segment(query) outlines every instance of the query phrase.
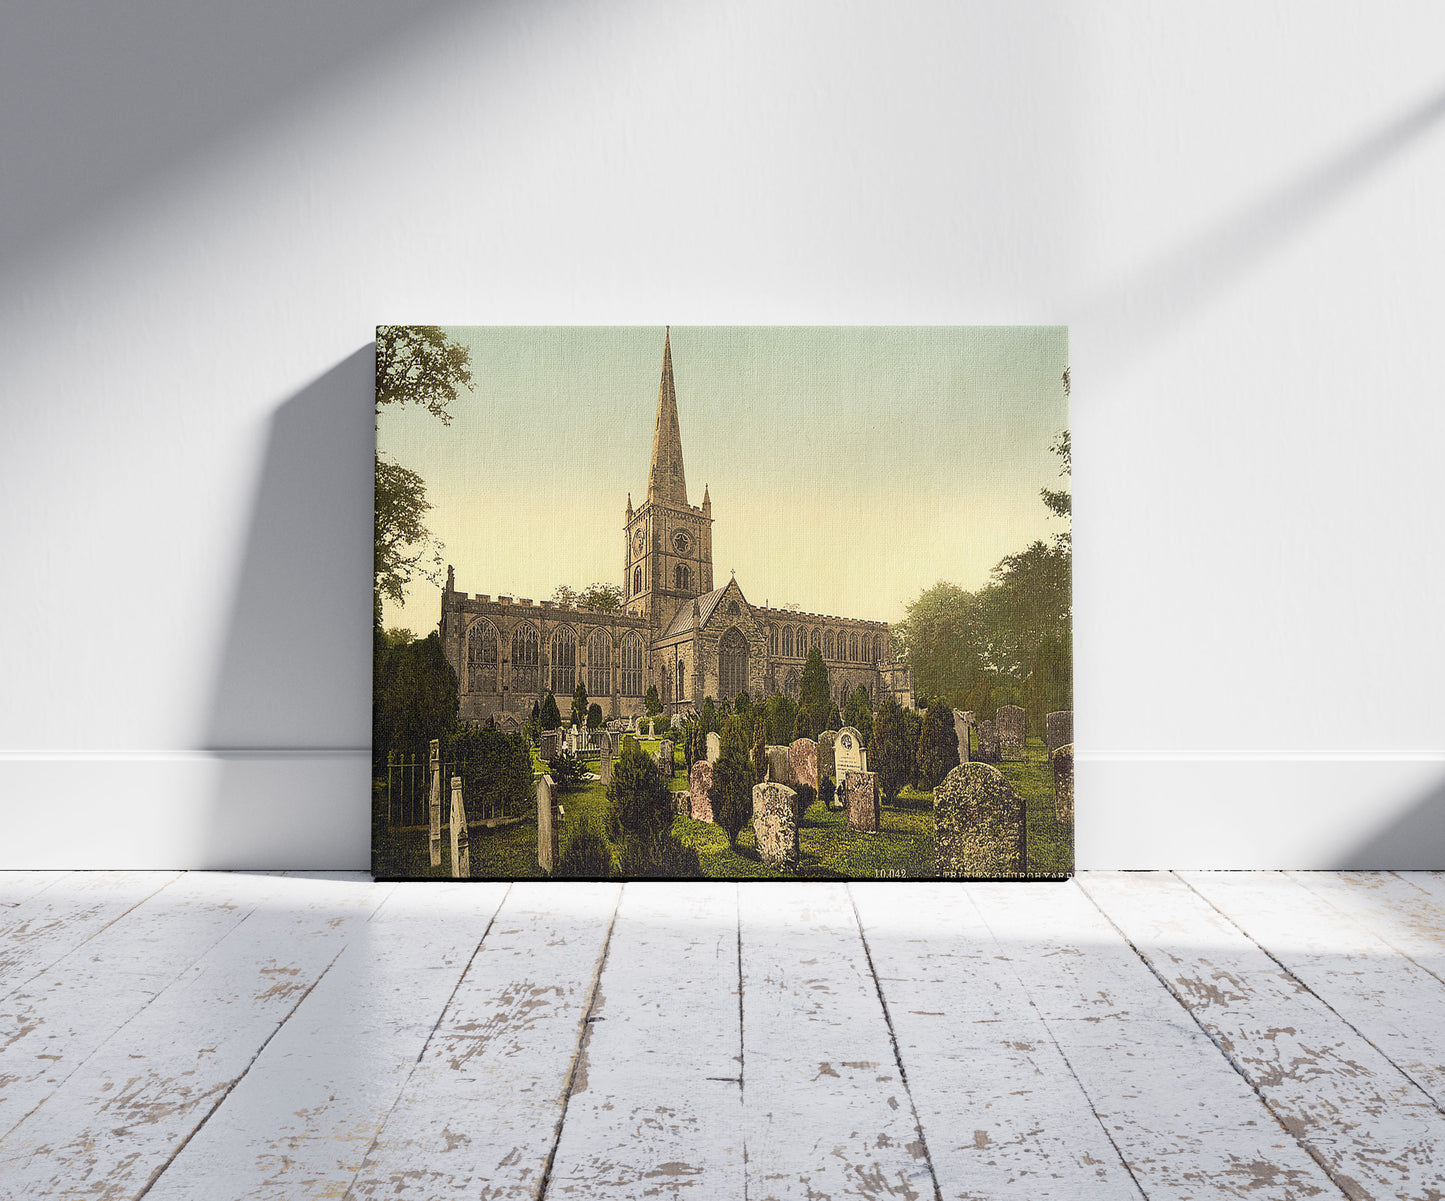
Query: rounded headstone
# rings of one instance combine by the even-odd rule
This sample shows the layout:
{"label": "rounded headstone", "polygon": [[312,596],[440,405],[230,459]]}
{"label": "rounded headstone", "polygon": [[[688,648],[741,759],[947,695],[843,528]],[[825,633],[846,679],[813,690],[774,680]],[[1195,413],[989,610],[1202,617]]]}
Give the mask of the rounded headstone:
{"label": "rounded headstone", "polygon": [[1073,743],[1073,711],[1069,710],[1050,713],[1045,718],[1046,743],[1051,756],[1059,747]]}
{"label": "rounded headstone", "polygon": [[969,763],[953,768],[934,790],[935,848],[937,875],[944,878],[1005,878],[1021,875],[1025,868],[1024,840],[1025,824],[1025,805],[997,769],[983,763]]}
{"label": "rounded headstone", "polygon": [[848,771],[864,771],[866,762],[861,737],[857,728],[845,727],[838,732],[834,747],[835,777],[841,782]]}
{"label": "rounded headstone", "polygon": [[709,763],[716,763],[721,755],[721,742],[720,735],[715,731],[709,731],[706,736],[706,758]]}
{"label": "rounded headstone", "polygon": [[862,832],[877,832],[881,824],[881,811],[877,773],[868,771],[856,770],[847,772],[842,781],[847,813],[847,828]]}

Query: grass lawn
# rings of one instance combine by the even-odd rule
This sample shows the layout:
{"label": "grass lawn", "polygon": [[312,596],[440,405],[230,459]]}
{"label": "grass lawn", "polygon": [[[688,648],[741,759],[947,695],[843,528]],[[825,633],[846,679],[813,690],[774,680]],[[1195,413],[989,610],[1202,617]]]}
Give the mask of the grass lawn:
{"label": "grass lawn", "polygon": [[[932,795],[909,788],[882,806],[881,830],[875,835],[848,831],[845,813],[828,811],[816,800],[806,813],[799,831],[800,865],[794,876],[766,867],[757,857],[751,827],[743,831],[734,852],[720,827],[678,816],[673,822],[672,835],[698,852],[706,877],[719,879],[776,878],[864,879],[932,877],[934,869]],[[1051,771],[1045,747],[1039,740],[1029,740],[1025,762],[996,765],[1027,805],[1028,869],[1031,874],[1061,876],[1072,869],[1072,828],[1055,822]],[[528,818],[498,829],[472,826],[470,856],[474,877],[512,879],[543,878],[536,862],[536,820]],[[441,867],[430,867],[425,829],[378,830],[374,863],[377,874],[389,878],[450,877],[450,843],[444,831]],[[562,846],[588,815],[605,827],[606,796],[600,781],[589,781],[559,798],[565,815],[561,837]],[[688,788],[680,752],[674,753],[678,768],[670,784],[673,792],[685,792]],[[641,739],[643,750],[655,751],[660,739]],[[534,770],[542,770],[534,752]]]}

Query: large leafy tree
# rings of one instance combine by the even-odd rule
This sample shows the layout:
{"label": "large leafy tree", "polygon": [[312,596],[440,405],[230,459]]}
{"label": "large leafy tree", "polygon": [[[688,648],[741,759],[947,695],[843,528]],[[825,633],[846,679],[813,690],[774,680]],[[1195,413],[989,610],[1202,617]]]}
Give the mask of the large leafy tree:
{"label": "large leafy tree", "polygon": [[842,718],[843,724],[858,730],[860,738],[866,748],[870,744],[872,731],[873,713],[871,700],[865,688],[860,685],[848,698]]}
{"label": "large leafy tree", "polygon": [[421,640],[392,645],[378,631],[374,638],[373,754],[378,767],[385,764],[389,751],[410,755],[425,755],[428,741],[446,735],[456,724],[458,705],[456,673],[446,661],[436,631]]}
{"label": "large leafy tree", "polygon": [[425,484],[418,474],[378,455],[375,461],[374,585],[376,601],[375,619],[380,621],[380,600],[385,597],[399,604],[404,601],[404,587],[417,574],[439,583],[442,563],[441,543],[431,536],[425,524],[424,516],[432,506],[426,498]]}
{"label": "large leafy tree", "polygon": [[462,389],[471,385],[470,350],[449,338],[438,326],[377,326],[376,343],[376,408],[394,404],[418,404],[447,425],[451,419],[450,406]]}
{"label": "large leafy tree", "polygon": [[582,609],[598,612],[618,612],[622,609],[623,594],[620,586],[602,582],[594,582],[581,593],[579,603]]}
{"label": "large leafy tree", "polygon": [[959,745],[951,710],[942,700],[936,700],[929,707],[923,719],[917,758],[919,782],[926,789],[932,790],[960,762]]}

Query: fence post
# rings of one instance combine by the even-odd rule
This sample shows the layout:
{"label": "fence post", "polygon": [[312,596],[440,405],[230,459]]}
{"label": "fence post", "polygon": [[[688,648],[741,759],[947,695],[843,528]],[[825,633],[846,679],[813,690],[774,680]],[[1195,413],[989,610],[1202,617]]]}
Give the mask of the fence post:
{"label": "fence post", "polygon": [[434,868],[441,866],[441,772],[439,740],[434,739],[429,742],[429,833],[430,865]]}

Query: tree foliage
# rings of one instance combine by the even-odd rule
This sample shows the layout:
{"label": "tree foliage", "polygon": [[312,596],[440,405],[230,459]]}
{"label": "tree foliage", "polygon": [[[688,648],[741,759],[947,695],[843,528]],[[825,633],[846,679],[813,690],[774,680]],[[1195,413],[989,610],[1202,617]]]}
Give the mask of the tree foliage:
{"label": "tree foliage", "polygon": [[919,783],[925,789],[932,790],[960,761],[959,745],[951,710],[942,700],[936,700],[928,708],[923,720],[917,757]]}
{"label": "tree foliage", "polygon": [[610,877],[613,871],[611,848],[595,818],[588,816],[583,818],[564,848],[554,874],[561,877],[603,879]]}
{"label": "tree foliage", "polygon": [[579,680],[574,690],[570,714],[570,724],[580,729],[584,728],[586,724],[588,707],[588,695],[584,683]]}
{"label": "tree foliage", "polygon": [[622,609],[623,593],[619,585],[602,582],[594,582],[583,591],[580,597],[580,608],[597,612],[618,612]]}
{"label": "tree foliage", "polygon": [[866,748],[870,744],[872,732],[873,712],[871,700],[865,688],[859,686],[848,698],[842,718],[843,725],[852,727],[859,731],[860,739]]}
{"label": "tree foliage", "polygon": [[376,405],[378,410],[389,404],[418,404],[445,424],[451,421],[450,406],[461,390],[471,386],[470,353],[466,347],[449,339],[441,328],[436,326],[378,326],[376,337]]}
{"label": "tree foliage", "polygon": [[463,782],[463,794],[469,813],[480,815],[498,810],[507,813],[524,804],[534,795],[531,756],[525,740],[520,734],[507,734],[492,728],[479,728],[462,725],[457,727],[444,739],[446,760],[456,763]]}
{"label": "tree foliage", "polygon": [[600,704],[593,703],[588,706],[586,721],[587,730],[595,730],[600,728],[603,724],[604,719]]}
{"label": "tree foliage", "polygon": [[763,707],[767,741],[771,745],[785,745],[792,740],[796,722],[797,705],[785,694],[777,694],[768,698]]}
{"label": "tree foliage", "polygon": [[387,598],[398,604],[405,603],[405,585],[418,575],[439,584],[442,561],[442,544],[431,536],[425,524],[425,515],[432,507],[426,496],[425,484],[419,475],[378,454],[375,459],[374,561],[374,587],[377,600],[375,618],[380,619],[380,598]]}
{"label": "tree foliage", "polygon": [[709,796],[715,821],[727,834],[731,848],[736,849],[738,836],[752,818],[752,788],[758,781],[753,760],[748,753],[743,718],[732,717],[723,733],[720,757],[714,764]]}
{"label": "tree foliage", "polygon": [[430,739],[444,736],[455,727],[458,709],[457,676],[443,655],[439,635],[434,631],[425,639],[392,645],[377,628],[374,632],[373,756],[378,769],[384,766],[391,751],[410,756],[425,756]]}
{"label": "tree foliage", "polygon": [[884,797],[891,801],[896,797],[900,789],[911,781],[914,770],[914,758],[913,745],[909,742],[902,707],[890,697],[883,700],[874,714],[872,736],[868,750],[869,768],[877,773],[880,790]]}
{"label": "tree foliage", "polygon": [[656,685],[649,686],[644,698],[644,707],[646,715],[650,717],[660,713],[662,708]]}
{"label": "tree foliage", "polygon": [[555,730],[560,728],[562,724],[561,714],[554,694],[549,690],[542,701],[539,714],[542,730]]}
{"label": "tree foliage", "polygon": [[624,739],[621,753],[613,766],[611,782],[607,790],[606,831],[609,840],[618,851],[625,875],[653,874],[661,861],[664,841],[674,818],[671,795],[655,762],[631,739]]}

